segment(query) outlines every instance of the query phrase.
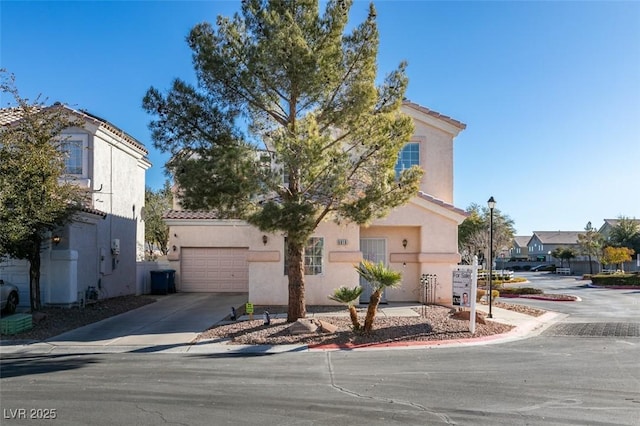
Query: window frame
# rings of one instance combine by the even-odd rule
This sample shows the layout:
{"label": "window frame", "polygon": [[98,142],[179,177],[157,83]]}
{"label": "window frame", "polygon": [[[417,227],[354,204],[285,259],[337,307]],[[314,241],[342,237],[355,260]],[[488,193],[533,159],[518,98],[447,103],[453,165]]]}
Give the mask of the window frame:
{"label": "window frame", "polygon": [[[62,133],[59,143],[60,150],[67,153],[71,152],[66,148],[73,144],[74,145],[74,154],[80,154],[73,157],[71,155],[65,154],[64,162],[65,166],[64,175],[80,178],[88,178],[88,149],[89,137],[87,134],[77,133]],[[69,170],[71,166],[75,167],[74,172],[80,166],[80,173],[71,173]],[[70,165],[70,159],[73,159],[76,164]]]}
{"label": "window frame", "polygon": [[[306,242],[304,254],[304,275],[315,276],[324,274],[324,254],[325,250],[324,237],[311,236]],[[288,257],[286,247],[287,240],[285,236],[284,243],[284,260],[283,264],[284,268],[284,275],[288,276]]]}
{"label": "window frame", "polygon": [[[398,158],[394,167],[396,178],[400,178],[399,177],[402,171],[411,167],[415,165],[421,166],[420,149],[420,142],[412,141],[405,144],[398,154]],[[416,159],[411,158],[412,156],[416,156]]]}

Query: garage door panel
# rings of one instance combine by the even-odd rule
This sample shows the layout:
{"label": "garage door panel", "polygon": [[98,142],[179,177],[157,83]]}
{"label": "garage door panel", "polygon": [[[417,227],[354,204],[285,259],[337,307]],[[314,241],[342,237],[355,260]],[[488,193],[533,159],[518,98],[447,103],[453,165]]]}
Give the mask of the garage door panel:
{"label": "garage door panel", "polygon": [[190,292],[248,292],[248,268],[247,255],[248,249],[242,248],[183,248],[181,258],[181,291]]}

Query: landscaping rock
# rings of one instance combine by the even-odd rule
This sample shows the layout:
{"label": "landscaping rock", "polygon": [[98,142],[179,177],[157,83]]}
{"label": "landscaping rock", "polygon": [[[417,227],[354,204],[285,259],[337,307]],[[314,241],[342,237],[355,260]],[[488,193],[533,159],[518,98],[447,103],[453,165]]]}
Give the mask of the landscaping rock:
{"label": "landscaping rock", "polygon": [[309,319],[298,319],[295,323],[291,324],[288,329],[289,333],[293,335],[313,333],[317,331],[318,327],[313,320]]}
{"label": "landscaping rock", "polygon": [[[469,321],[470,319],[470,311],[458,311],[454,313],[453,313],[451,317],[451,318],[459,320],[464,320]],[[486,323],[484,316],[484,315],[479,312],[476,312],[476,323],[485,325]]]}
{"label": "landscaping rock", "polygon": [[322,331],[326,333],[334,333],[337,331],[338,327],[326,321],[320,320],[316,320],[316,322],[319,326]]}

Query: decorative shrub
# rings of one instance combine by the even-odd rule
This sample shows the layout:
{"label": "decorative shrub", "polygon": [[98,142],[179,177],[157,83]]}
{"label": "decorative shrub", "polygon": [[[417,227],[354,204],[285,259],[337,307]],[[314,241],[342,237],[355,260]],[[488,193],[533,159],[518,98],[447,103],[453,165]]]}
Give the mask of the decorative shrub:
{"label": "decorative shrub", "polygon": [[600,274],[594,275],[591,278],[593,284],[601,286],[640,286],[640,275],[634,274],[617,274],[609,275]]}
{"label": "decorative shrub", "polygon": [[506,287],[508,288],[503,288],[501,291],[502,294],[543,294],[543,291],[540,289],[528,287]]}
{"label": "decorative shrub", "polygon": [[492,300],[494,300],[500,297],[500,292],[497,290],[492,290],[491,294],[492,296]]}
{"label": "decorative shrub", "polygon": [[480,302],[485,295],[486,293],[486,291],[481,289],[477,289],[476,300],[476,302]]}

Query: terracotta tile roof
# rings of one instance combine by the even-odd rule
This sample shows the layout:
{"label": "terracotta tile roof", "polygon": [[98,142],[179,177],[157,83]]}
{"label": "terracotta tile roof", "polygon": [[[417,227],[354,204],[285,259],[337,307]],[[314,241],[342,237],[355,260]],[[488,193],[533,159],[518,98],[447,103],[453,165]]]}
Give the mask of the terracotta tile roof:
{"label": "terracotta tile roof", "polygon": [[[208,219],[221,219],[214,211],[201,211],[179,210],[169,210],[163,215],[163,219],[193,219],[197,220]],[[466,217],[470,215],[466,211],[452,205],[423,192],[418,192],[417,196],[425,200],[433,203]]]}
{"label": "terracotta tile roof", "polygon": [[[108,130],[112,133],[122,138],[124,141],[142,151],[146,155],[148,155],[148,151],[144,145],[128,134],[108,121],[86,111],[73,109],[65,105],[58,103],[54,103],[53,105],[47,108],[61,107],[82,119],[90,121],[97,125],[102,127]],[[22,116],[22,111],[17,108],[0,108],[0,126],[7,125],[19,120]]]}
{"label": "terracotta tile roof", "polygon": [[104,219],[107,215],[107,213],[97,209],[89,207],[83,207],[79,210],[82,212],[88,213],[103,217]]}
{"label": "terracotta tile roof", "polygon": [[0,108],[0,126],[3,126],[19,120],[22,116],[21,111],[15,108]]}
{"label": "terracotta tile roof", "polygon": [[201,211],[179,210],[169,210],[163,215],[163,219],[219,219],[218,215],[214,212],[210,211]]}
{"label": "terracotta tile roof", "polygon": [[439,113],[428,108],[415,103],[408,100],[404,100],[403,105],[410,107],[433,117],[444,121],[462,130],[466,129],[466,124],[463,123],[448,116]]}
{"label": "terracotta tile roof", "polygon": [[449,203],[447,203],[428,194],[421,191],[419,191],[417,195],[418,197],[443,207],[466,217],[470,215],[465,210],[458,208]]}

